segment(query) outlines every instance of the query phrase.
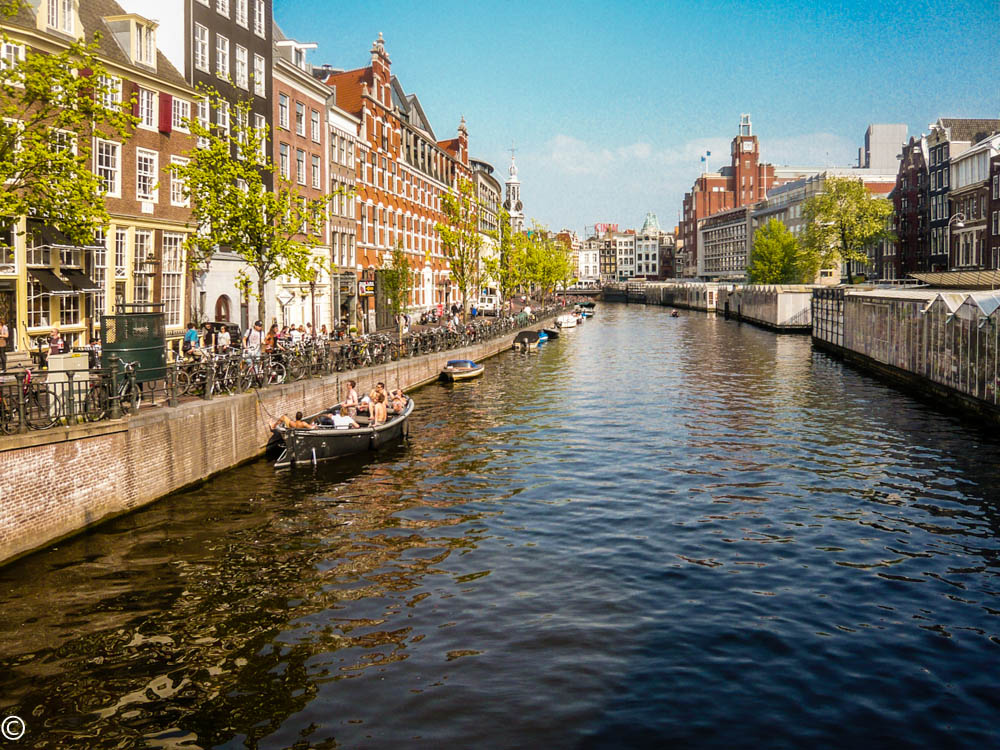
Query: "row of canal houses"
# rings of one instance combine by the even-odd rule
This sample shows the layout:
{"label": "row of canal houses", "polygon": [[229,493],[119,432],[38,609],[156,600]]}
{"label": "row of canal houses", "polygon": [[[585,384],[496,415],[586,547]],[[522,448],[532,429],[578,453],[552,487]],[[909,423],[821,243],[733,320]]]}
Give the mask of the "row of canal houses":
{"label": "row of canal houses", "polygon": [[[471,177],[467,128],[463,120],[454,139],[438,140],[415,95],[406,92],[394,74],[381,34],[371,47],[368,64],[352,70],[312,65],[307,58],[316,45],[289,39],[273,21],[271,0],[51,0],[24,4],[14,15],[3,19],[5,64],[82,39],[100,38],[98,53],[114,84],[117,102],[133,101],[139,124],[125,143],[95,142],[92,168],[105,185],[110,224],[86,247],[69,246],[54,226],[30,226],[26,218],[14,219],[0,250],[0,317],[8,322],[10,362],[24,361],[56,325],[72,346],[86,344],[99,329],[101,315],[113,311],[116,303],[159,303],[165,313],[168,340],[176,347],[188,321],[231,321],[245,328],[257,317],[257,301],[239,291],[240,257],[220,250],[205,270],[189,273],[182,243],[192,227],[190,206],[170,169],[198,147],[186,124],[192,117],[222,129],[229,127],[231,105],[249,100],[253,127],[268,130],[268,146],[277,169],[305,197],[331,196],[324,243],[314,251],[325,271],[311,284],[292,278],[278,279],[266,289],[269,324],[347,324],[364,330],[384,324],[387,312],[374,303],[376,270],[390,249],[400,244],[410,255],[415,274],[414,304],[425,307],[454,301],[447,265],[434,225],[443,218],[440,197],[462,177]],[[213,110],[198,97],[204,86],[216,89],[227,103]]]}

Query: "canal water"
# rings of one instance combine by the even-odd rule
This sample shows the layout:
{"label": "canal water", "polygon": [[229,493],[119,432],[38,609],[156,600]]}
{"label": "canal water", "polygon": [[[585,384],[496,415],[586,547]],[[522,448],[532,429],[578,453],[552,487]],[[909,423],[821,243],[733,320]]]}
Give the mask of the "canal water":
{"label": "canal water", "polygon": [[1000,743],[1000,472],[997,439],[812,351],[808,338],[774,334],[694,312],[673,319],[663,308],[603,304],[594,319],[533,354],[507,353],[491,360],[479,382],[420,388],[409,443],[375,458],[280,473],[259,461],[0,569],[0,716],[20,715],[27,731],[14,748],[284,748],[997,747]]}

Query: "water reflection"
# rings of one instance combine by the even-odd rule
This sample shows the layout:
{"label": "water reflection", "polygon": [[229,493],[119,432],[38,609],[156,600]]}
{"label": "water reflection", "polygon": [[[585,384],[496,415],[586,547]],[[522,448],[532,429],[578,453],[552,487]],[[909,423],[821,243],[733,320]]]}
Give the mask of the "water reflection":
{"label": "water reflection", "polygon": [[594,319],[533,355],[511,354],[492,360],[481,381],[419,390],[411,443],[373,459],[353,460],[277,474],[265,463],[252,464],[0,570],[0,709],[27,718],[26,746],[198,748],[367,746],[616,747],[683,745],[731,747],[758,735],[775,747],[814,744],[993,745],[993,670],[997,664],[998,477],[995,440],[810,351],[809,342],[695,314],[671,318],[661,309],[607,305]]}

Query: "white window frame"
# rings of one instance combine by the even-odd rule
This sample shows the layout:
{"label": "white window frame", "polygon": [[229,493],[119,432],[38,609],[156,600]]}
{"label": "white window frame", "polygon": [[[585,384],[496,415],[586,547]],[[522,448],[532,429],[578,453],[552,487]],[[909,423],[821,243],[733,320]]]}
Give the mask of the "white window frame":
{"label": "white window frame", "polygon": [[321,186],[321,159],[319,155],[311,154],[311,177],[312,187],[319,190]]}
{"label": "white window frame", "polygon": [[288,94],[280,93],[279,98],[278,125],[286,130],[289,129],[289,112],[290,100]]}
{"label": "white window frame", "polygon": [[144,24],[136,23],[135,28],[134,62],[149,66],[155,66],[156,46],[155,33],[153,28]]}
{"label": "white window frame", "polygon": [[306,153],[304,149],[296,148],[296,180],[299,184],[304,185],[306,184]]}
{"label": "white window frame", "polygon": [[238,87],[249,91],[249,54],[247,49],[240,45],[236,45],[235,58],[235,82]]}
{"label": "white window frame", "polygon": [[216,124],[219,130],[225,133],[227,137],[230,135],[231,121],[230,115],[229,102],[224,100],[217,101],[216,112]]}
{"label": "white window frame", "polygon": [[150,130],[157,130],[158,124],[158,96],[156,91],[140,87],[138,94],[138,105],[139,127]]}
{"label": "white window frame", "polygon": [[175,96],[172,101],[172,128],[181,132],[189,132],[189,122],[191,115],[191,102]]}
{"label": "white window frame", "polygon": [[249,21],[248,0],[236,0],[235,11],[235,22],[240,26],[244,28],[248,28]]}
{"label": "white window frame", "polygon": [[216,75],[221,78],[228,78],[230,73],[230,59],[229,61],[230,46],[228,38],[220,34],[216,34],[215,60],[216,66]]}
{"label": "white window frame", "polygon": [[207,27],[199,23],[195,23],[194,48],[194,64],[196,68],[205,72],[210,72],[210,35]]}
{"label": "white window frame", "polygon": [[264,57],[254,53],[254,71],[253,76],[254,92],[255,96],[266,97],[266,61]]}
{"label": "white window frame", "polygon": [[[106,190],[105,197],[120,198],[121,194],[122,148],[122,143],[95,138],[94,153],[94,172],[98,177],[103,186],[110,181],[110,189]],[[114,155],[114,166],[102,165],[102,147],[113,147]]]}
{"label": "white window frame", "polygon": [[262,158],[266,156],[266,149],[267,145],[266,134],[266,118],[263,114],[254,113],[254,128],[256,132],[259,144],[259,153]]}
{"label": "white window frame", "polygon": [[133,283],[133,303],[151,302],[151,282],[152,276],[149,272],[147,260],[153,248],[153,231],[148,229],[136,229],[133,238],[133,267],[132,271]]}
{"label": "white window frame", "polygon": [[[170,188],[169,192],[171,205],[181,207],[190,207],[190,199],[184,195],[184,180],[176,174],[175,169],[170,169]],[[178,156],[171,156],[171,165],[184,166],[190,161],[187,158]]]}
{"label": "white window frame", "polygon": [[286,143],[279,143],[279,171],[282,177],[288,181],[290,178],[290,146]]}
{"label": "white window frame", "polygon": [[304,103],[297,101],[295,103],[295,109],[296,125],[295,130],[296,134],[303,137],[306,135],[305,118],[305,110],[306,108]]}
{"label": "white window frame", "polygon": [[[196,117],[201,127],[207,130],[210,126],[210,103],[205,99],[199,99],[196,104]],[[197,144],[200,149],[209,146],[209,139],[200,135]]]}
{"label": "white window frame", "polygon": [[321,121],[320,114],[316,109],[311,109],[310,114],[311,139],[317,143],[321,143]]}
{"label": "white window frame", "polygon": [[101,74],[99,83],[102,90],[101,94],[101,104],[106,108],[111,109],[116,107],[121,104],[122,98],[121,94],[122,90],[122,80],[118,77],[112,76],[108,76]]}
{"label": "white window frame", "polygon": [[226,17],[226,18],[230,18],[230,9],[229,0],[216,0],[216,9],[217,13]]}
{"label": "white window frame", "polygon": [[267,19],[265,18],[266,8],[265,0],[254,0],[255,9],[254,18],[254,33],[261,38],[266,38],[266,23]]}
{"label": "white window frame", "polygon": [[181,323],[184,261],[183,243],[185,234],[174,232],[162,232],[162,262],[161,267],[162,275],[161,300],[164,304],[165,323],[168,328],[180,327]]}
{"label": "white window frame", "polygon": [[129,243],[128,238],[128,230],[120,227],[115,230],[115,278],[122,278],[126,277],[127,271],[128,247]]}
{"label": "white window frame", "polygon": [[[158,203],[159,153],[148,149],[136,148],[136,200]],[[147,160],[152,164],[151,174],[148,175],[150,182],[149,191],[145,193],[141,192],[141,187],[147,176],[145,171],[140,168]]]}

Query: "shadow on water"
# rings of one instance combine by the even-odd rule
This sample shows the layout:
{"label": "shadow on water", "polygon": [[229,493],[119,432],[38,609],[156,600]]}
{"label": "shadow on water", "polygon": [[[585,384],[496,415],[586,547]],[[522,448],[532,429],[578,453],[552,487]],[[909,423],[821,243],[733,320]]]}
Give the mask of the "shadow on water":
{"label": "shadow on water", "polygon": [[152,748],[506,747],[819,746],[994,746],[998,656],[1000,471],[993,460],[1000,442],[810,351],[808,339],[769,333],[692,312],[673,319],[664,309],[602,304],[596,318],[532,354],[507,354],[489,361],[481,380],[419,389],[410,442],[377,455],[276,472],[264,461],[245,466],[0,570],[0,711],[26,718],[25,747]]}

